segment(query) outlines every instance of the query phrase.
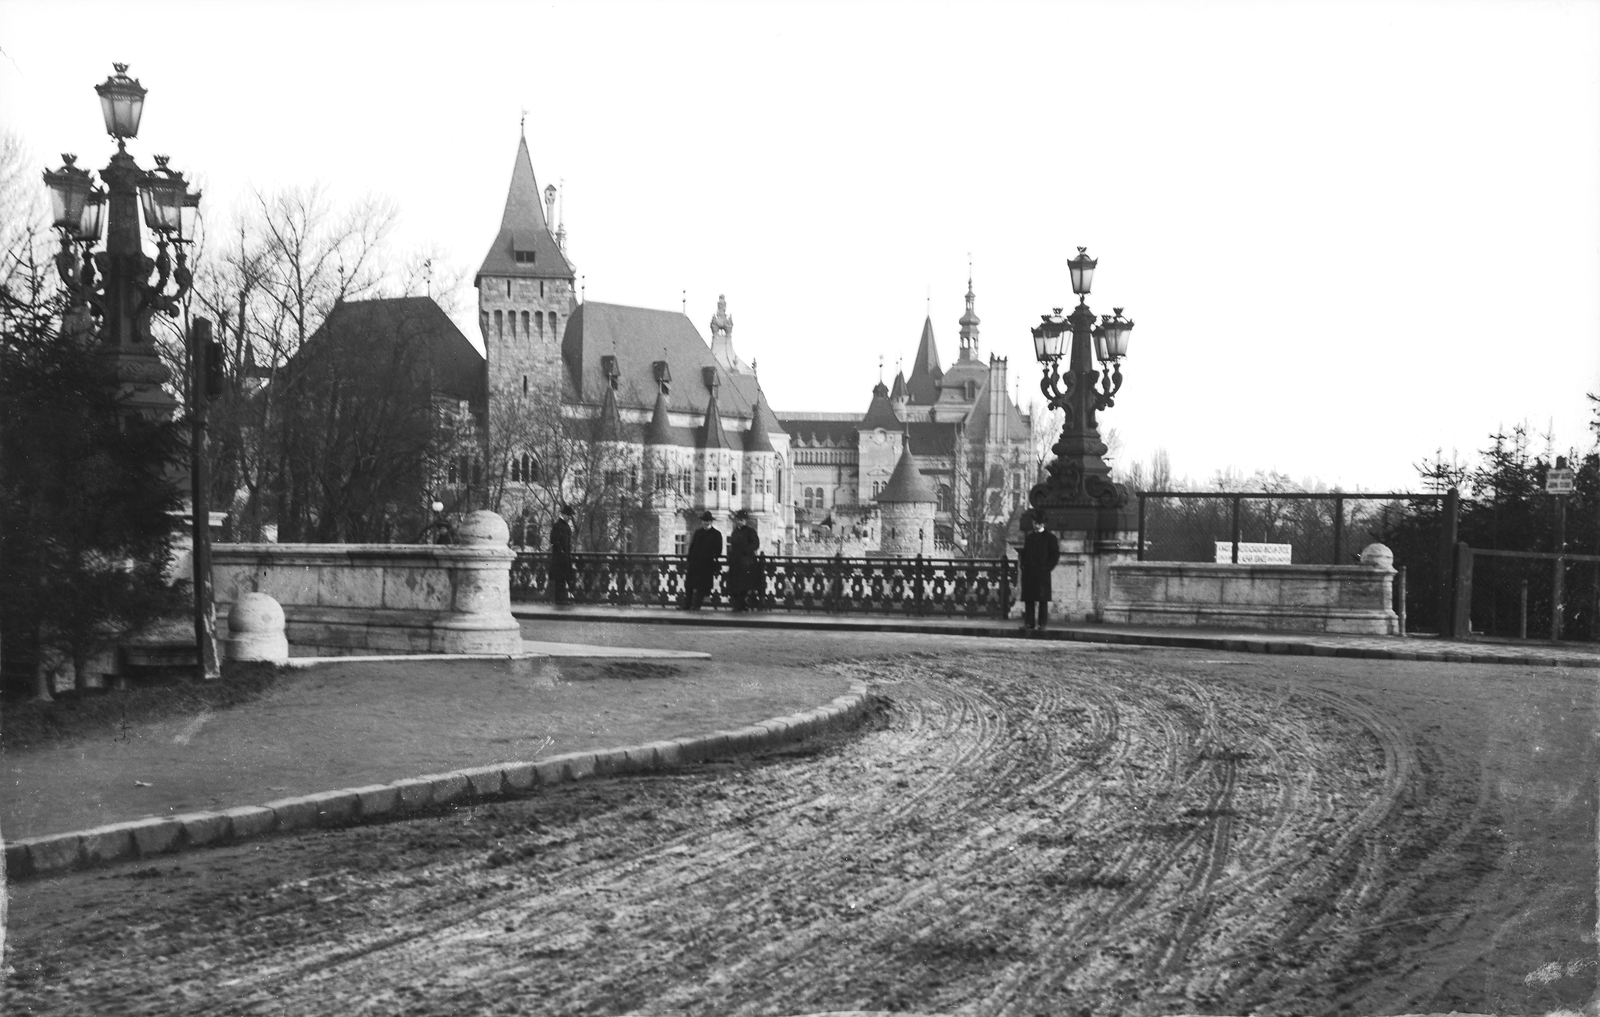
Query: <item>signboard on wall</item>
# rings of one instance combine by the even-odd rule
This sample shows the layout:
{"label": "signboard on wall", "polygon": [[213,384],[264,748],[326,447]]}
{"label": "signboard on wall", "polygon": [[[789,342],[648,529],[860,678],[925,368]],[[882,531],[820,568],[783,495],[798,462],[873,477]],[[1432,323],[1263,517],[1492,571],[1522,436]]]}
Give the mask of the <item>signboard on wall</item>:
{"label": "signboard on wall", "polygon": [[[1255,543],[1239,542],[1238,564],[1291,564],[1292,545],[1276,543]],[[1231,541],[1215,541],[1215,563],[1233,563],[1233,545]]]}

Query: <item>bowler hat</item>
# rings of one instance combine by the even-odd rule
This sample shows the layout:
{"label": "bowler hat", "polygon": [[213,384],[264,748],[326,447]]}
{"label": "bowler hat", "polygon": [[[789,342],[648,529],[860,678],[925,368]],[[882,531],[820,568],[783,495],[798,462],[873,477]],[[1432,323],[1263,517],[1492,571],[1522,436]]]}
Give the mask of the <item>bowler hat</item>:
{"label": "bowler hat", "polygon": [[566,516],[573,516],[575,513],[573,507],[569,504],[563,504],[560,510],[561,515]]}
{"label": "bowler hat", "polygon": [[739,509],[734,514],[734,518],[738,520],[744,521],[748,520],[749,516],[748,510],[744,509]]}
{"label": "bowler hat", "polygon": [[713,513],[709,511],[704,511],[700,517],[701,521],[706,522],[710,522],[714,521]]}

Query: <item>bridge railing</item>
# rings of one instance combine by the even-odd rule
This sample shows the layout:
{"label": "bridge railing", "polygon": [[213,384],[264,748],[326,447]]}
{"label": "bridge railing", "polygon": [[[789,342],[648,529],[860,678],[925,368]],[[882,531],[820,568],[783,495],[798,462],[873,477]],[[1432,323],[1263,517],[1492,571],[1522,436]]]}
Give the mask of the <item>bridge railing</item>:
{"label": "bridge railing", "polygon": [[[851,614],[964,617],[1006,617],[1015,601],[1018,565],[1014,559],[963,559],[770,556],[760,555],[762,587],[748,602],[754,609]],[[574,553],[575,579],[569,591],[572,603],[672,607],[680,605],[687,591],[687,559],[674,555],[606,553]],[[548,551],[520,551],[511,568],[512,601],[545,602],[551,600]],[[726,569],[715,578],[706,604],[717,607],[728,603]]]}

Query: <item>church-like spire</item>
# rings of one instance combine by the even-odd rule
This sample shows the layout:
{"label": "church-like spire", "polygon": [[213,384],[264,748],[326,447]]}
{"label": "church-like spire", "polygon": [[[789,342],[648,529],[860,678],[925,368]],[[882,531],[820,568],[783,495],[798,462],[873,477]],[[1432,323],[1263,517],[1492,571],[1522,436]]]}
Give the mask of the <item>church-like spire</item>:
{"label": "church-like spire", "polygon": [[960,360],[977,360],[979,356],[979,319],[975,312],[975,295],[973,287],[971,265],[969,260],[969,274],[968,287],[965,297],[965,311],[959,320],[960,330]]}
{"label": "church-like spire", "polygon": [[726,438],[721,421],[718,403],[718,390],[721,382],[716,373],[716,368],[709,367],[704,368],[709,395],[705,419],[699,447],[709,449],[727,449],[731,448]]}

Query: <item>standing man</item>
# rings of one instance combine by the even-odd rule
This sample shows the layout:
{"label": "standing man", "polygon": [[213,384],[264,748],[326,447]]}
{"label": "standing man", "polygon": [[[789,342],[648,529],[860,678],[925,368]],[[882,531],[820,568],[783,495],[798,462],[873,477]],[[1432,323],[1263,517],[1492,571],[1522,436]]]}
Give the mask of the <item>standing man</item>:
{"label": "standing man", "polygon": [[1039,508],[1031,511],[1032,531],[1026,536],[1019,559],[1022,598],[1025,606],[1024,631],[1045,629],[1051,595],[1051,575],[1060,558],[1059,542],[1056,536],[1045,529],[1044,514]]}
{"label": "standing man", "polygon": [[687,598],[684,605],[685,610],[698,610],[703,600],[710,592],[714,579],[721,567],[720,559],[723,551],[723,539],[721,533],[712,526],[714,518],[710,510],[701,514],[701,527],[694,533],[688,550],[687,567]]}
{"label": "standing man", "polygon": [[570,587],[575,578],[575,572],[572,554],[572,530],[571,521],[575,510],[568,504],[562,504],[558,519],[551,529],[548,587],[552,601],[557,604],[566,604]]}
{"label": "standing man", "polygon": [[758,598],[764,589],[764,579],[758,557],[760,542],[757,532],[750,523],[748,511],[740,508],[734,515],[736,527],[728,542],[729,588],[734,612],[742,612],[748,609],[749,599],[752,595]]}

